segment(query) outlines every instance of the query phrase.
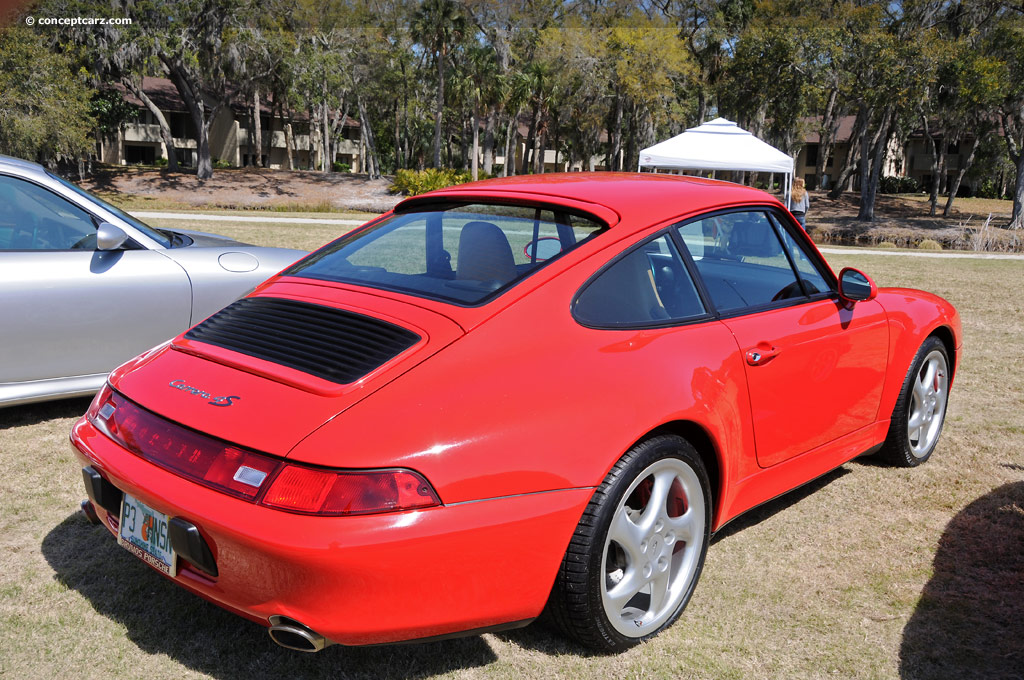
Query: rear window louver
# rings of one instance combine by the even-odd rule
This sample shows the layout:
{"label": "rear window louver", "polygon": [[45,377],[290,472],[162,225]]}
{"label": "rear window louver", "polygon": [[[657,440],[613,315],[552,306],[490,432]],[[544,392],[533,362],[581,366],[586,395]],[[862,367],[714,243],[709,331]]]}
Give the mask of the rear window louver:
{"label": "rear window louver", "polygon": [[339,384],[354,382],[418,342],[421,336],[399,326],[367,316],[320,305],[284,299],[260,297],[238,300],[187,332],[185,338],[220,347],[288,367]]}

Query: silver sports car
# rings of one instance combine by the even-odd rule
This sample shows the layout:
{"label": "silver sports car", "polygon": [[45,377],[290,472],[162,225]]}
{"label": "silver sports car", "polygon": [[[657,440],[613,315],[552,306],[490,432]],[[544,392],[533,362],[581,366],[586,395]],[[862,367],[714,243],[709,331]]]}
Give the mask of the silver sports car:
{"label": "silver sports car", "polygon": [[139,353],[170,338],[247,293],[250,289],[304,255],[303,251],[250,246],[227,238],[194,232],[154,229],[31,162],[0,155],[0,407],[55,398],[86,395],[97,391],[109,370]]}

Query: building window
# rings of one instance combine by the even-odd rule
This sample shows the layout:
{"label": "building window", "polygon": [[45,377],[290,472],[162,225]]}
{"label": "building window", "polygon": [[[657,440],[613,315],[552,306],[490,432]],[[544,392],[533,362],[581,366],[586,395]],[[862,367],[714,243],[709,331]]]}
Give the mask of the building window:
{"label": "building window", "polygon": [[191,116],[186,113],[180,112],[175,112],[170,114],[169,119],[169,124],[172,136],[176,138],[187,139],[195,139],[199,136],[195,134],[195,128],[192,122]]}
{"label": "building window", "polygon": [[806,147],[806,166],[816,166],[819,158],[819,144],[808,144]]}
{"label": "building window", "polygon": [[155,147],[149,146],[125,145],[125,163],[134,165],[141,164],[151,165],[155,163],[156,153]]}

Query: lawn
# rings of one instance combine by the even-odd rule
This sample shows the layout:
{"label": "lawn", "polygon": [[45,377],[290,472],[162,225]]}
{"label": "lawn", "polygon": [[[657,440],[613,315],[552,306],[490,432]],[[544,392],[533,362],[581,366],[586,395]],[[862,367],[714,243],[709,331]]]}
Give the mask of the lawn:
{"label": "lawn", "polygon": [[[0,580],[0,677],[50,679],[64,677],[189,678],[193,677],[508,678],[574,677],[615,678],[1019,678],[1024,670],[1024,387],[1024,372],[1018,368],[1024,333],[1024,300],[1005,290],[1024,281],[1024,260],[946,260],[867,255],[853,250],[829,258],[835,268],[857,265],[883,285],[926,288],[952,300],[962,313],[966,346],[954,386],[944,435],[931,461],[917,470],[894,470],[867,460],[854,462],[733,522],[715,538],[695,597],[679,622],[659,637],[620,656],[595,656],[542,627],[430,644],[356,649],[333,647],[315,656],[293,653],[273,645],[263,628],[227,613],[175,587],[118,546],[105,530],[89,525],[77,508],[84,495],[80,471],[67,444],[68,431],[89,400],[69,400],[0,410]],[[261,244],[313,247],[348,228],[317,225],[230,225],[196,222],[192,227],[227,233]]]}

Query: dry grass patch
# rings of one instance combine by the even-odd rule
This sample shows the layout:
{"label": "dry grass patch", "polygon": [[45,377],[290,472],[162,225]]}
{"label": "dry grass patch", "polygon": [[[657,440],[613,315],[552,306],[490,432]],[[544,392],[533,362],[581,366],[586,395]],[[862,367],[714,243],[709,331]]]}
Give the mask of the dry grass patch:
{"label": "dry grass patch", "polygon": [[[331,648],[311,657],[274,647],[262,628],[224,612],[172,585],[119,547],[105,531],[87,524],[76,506],[84,495],[79,469],[68,449],[66,433],[88,402],[72,400],[0,410],[0,592],[0,676],[46,680],[56,677],[285,678],[705,678],[1018,678],[1024,665],[1024,566],[1020,547],[1024,542],[1024,374],[1016,365],[1024,329],[1024,304],[1019,297],[998,294],[1010,282],[1024,280],[1024,262],[872,256],[852,251],[830,257],[833,267],[858,266],[884,285],[919,287],[939,293],[959,305],[967,344],[954,385],[945,432],[932,460],[917,470],[897,470],[857,460],[735,521],[716,537],[694,599],[680,621],[658,638],[619,656],[592,655],[541,627],[432,644],[360,649]],[[267,224],[268,236],[245,240],[301,247],[326,233]],[[529,555],[509,555],[509,569]]]}

